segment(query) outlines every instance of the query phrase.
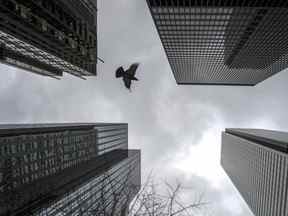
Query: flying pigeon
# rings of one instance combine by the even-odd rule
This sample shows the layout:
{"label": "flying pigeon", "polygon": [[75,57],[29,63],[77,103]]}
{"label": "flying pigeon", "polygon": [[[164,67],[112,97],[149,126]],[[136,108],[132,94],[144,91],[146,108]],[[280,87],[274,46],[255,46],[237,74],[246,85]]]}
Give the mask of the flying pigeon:
{"label": "flying pigeon", "polygon": [[122,77],[126,88],[130,90],[131,92],[131,88],[132,80],[137,81],[139,80],[135,77],[136,71],[139,65],[139,63],[133,63],[128,70],[124,71],[124,70],[122,66],[117,69],[115,74],[116,78],[120,78]]}

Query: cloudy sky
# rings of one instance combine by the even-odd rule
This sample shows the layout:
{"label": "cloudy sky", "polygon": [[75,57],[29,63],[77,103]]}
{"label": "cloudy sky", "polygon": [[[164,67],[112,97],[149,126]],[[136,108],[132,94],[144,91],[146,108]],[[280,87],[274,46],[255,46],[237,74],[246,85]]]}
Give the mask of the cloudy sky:
{"label": "cloudy sky", "polygon": [[[242,127],[274,129],[288,131],[287,99],[288,85],[288,72],[284,71],[254,87],[177,86],[174,79],[145,1],[141,0],[101,0],[99,4],[99,55],[105,60],[105,64],[98,64],[98,76],[84,81],[66,74],[61,81],[42,77],[7,66],[1,65],[0,96],[0,103],[1,107],[0,118],[1,123],[68,122],[129,122],[129,144],[131,148],[142,148],[142,159],[143,175],[153,169],[160,178],[181,179],[185,184],[205,193],[205,199],[211,203],[207,211],[212,215],[221,216],[252,216],[247,206],[220,166],[221,131],[228,127]],[[126,90],[120,80],[114,79],[114,70],[121,65],[127,67],[134,62],[141,62],[137,77],[142,80],[134,85],[132,94]]]}

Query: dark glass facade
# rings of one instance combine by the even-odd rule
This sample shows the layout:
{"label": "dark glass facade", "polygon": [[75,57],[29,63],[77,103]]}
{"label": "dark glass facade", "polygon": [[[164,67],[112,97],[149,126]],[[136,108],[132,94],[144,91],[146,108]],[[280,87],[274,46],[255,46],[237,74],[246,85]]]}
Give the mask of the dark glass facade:
{"label": "dark glass facade", "polygon": [[93,0],[18,0],[0,0],[0,61],[4,63],[16,66],[38,74],[53,77],[57,77],[62,76],[63,71],[79,77],[96,75],[97,51],[97,1]]}
{"label": "dark glass facade", "polygon": [[[83,184],[65,194],[59,199],[50,204],[48,207],[40,209],[33,214],[34,216],[75,215],[93,215],[102,216],[106,215],[125,216],[128,212],[129,203],[134,197],[140,189],[140,151],[136,150],[129,150],[127,154],[121,158],[115,163],[105,170],[105,173],[101,173]],[[115,201],[115,194],[119,194],[119,200]]]}
{"label": "dark glass facade", "polygon": [[159,0],[147,0],[149,7],[174,75],[178,84],[243,85],[254,85],[279,72],[287,67],[287,45],[288,43],[286,35],[288,27],[286,21],[288,18],[288,2],[283,0],[273,1],[213,1]]}
{"label": "dark glass facade", "polygon": [[[118,167],[119,171],[118,175],[128,172],[123,164],[134,167],[134,161],[137,160],[139,169],[131,174],[131,176],[137,175],[139,181],[134,183],[140,186],[140,152],[134,151],[128,151],[128,124],[87,124],[55,124],[21,125],[4,125],[0,126],[0,215],[26,215],[39,214],[43,215],[47,211],[51,211],[50,205],[57,203],[62,203],[61,206],[65,206],[65,197],[72,193],[82,193],[82,186],[90,187],[92,192],[94,179],[101,179],[104,174]],[[77,212],[77,207],[73,204],[73,209]],[[129,177],[129,181],[135,177]],[[72,206],[68,205],[72,212]],[[85,202],[92,202],[86,199]],[[62,207],[57,211],[62,211]],[[90,198],[96,199],[94,196]],[[52,211],[56,211],[54,207]]]}

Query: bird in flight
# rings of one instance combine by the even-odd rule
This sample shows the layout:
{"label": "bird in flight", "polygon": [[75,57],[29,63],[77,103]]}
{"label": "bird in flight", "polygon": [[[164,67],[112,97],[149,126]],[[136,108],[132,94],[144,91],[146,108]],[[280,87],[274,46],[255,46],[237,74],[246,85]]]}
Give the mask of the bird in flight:
{"label": "bird in flight", "polygon": [[133,63],[128,70],[124,71],[124,70],[122,66],[117,69],[115,74],[116,78],[120,78],[122,77],[126,88],[130,90],[131,92],[131,88],[132,80],[137,81],[139,80],[135,77],[136,71],[139,65],[139,63]]}

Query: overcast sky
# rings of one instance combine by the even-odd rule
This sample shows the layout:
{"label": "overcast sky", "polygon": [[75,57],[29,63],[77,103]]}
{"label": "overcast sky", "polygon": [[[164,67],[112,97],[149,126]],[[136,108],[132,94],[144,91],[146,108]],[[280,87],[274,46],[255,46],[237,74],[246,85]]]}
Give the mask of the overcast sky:
{"label": "overcast sky", "polygon": [[[245,203],[220,166],[221,131],[228,127],[243,127],[272,129],[288,131],[287,99],[288,85],[288,71],[283,71],[258,85],[254,87],[245,87],[177,86],[173,76],[148,9],[145,0],[101,0],[99,4],[99,24],[98,28],[99,40],[99,56],[105,60],[105,64],[98,64],[98,76],[84,81],[66,74],[61,81],[46,78],[3,65],[1,65],[0,96],[1,111],[0,116],[1,123],[68,122],[129,122],[129,142],[130,148],[140,148],[142,152],[143,175],[153,169],[160,178],[181,179],[185,184],[205,193],[205,199],[211,202],[209,209],[210,215],[221,216],[248,216],[252,215]],[[117,67],[122,65],[127,67],[134,62],[141,62],[138,74],[139,82],[134,85],[131,93],[125,89],[121,81],[114,78],[114,72]]]}

